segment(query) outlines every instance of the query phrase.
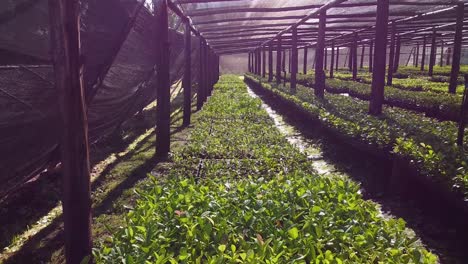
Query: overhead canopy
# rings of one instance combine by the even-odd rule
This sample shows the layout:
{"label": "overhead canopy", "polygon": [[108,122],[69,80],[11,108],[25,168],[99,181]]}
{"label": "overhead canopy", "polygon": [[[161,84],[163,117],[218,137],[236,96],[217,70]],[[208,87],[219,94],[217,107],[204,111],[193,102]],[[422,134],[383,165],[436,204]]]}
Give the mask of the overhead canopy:
{"label": "overhead canopy", "polygon": [[[320,10],[327,10],[326,33],[326,43],[333,41],[338,45],[345,46],[351,42],[356,32],[360,42],[367,42],[374,38],[374,29],[377,5],[377,0],[278,0],[274,1],[268,0],[175,0],[173,1],[190,20],[194,28],[205,38],[208,43],[218,54],[241,53],[249,51],[276,41],[275,38],[281,35],[284,48],[290,48],[291,30],[294,25],[298,27],[298,46],[314,46],[316,41],[318,26],[318,14]],[[424,36],[436,30],[439,40],[449,44],[453,39],[456,17],[456,8],[459,3],[464,3],[466,13],[468,9],[467,1],[439,0],[395,0],[390,2],[390,13],[389,20],[395,22],[397,31],[403,42],[414,43],[422,41]],[[468,29],[468,19],[466,19],[464,32]]]}

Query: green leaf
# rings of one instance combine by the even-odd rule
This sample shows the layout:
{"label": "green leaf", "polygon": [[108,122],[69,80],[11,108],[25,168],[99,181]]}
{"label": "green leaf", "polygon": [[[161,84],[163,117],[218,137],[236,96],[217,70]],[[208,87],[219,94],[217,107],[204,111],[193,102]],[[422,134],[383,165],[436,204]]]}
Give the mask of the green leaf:
{"label": "green leaf", "polygon": [[295,227],[294,227],[288,230],[288,232],[289,236],[293,239],[297,239],[299,235],[299,230]]}

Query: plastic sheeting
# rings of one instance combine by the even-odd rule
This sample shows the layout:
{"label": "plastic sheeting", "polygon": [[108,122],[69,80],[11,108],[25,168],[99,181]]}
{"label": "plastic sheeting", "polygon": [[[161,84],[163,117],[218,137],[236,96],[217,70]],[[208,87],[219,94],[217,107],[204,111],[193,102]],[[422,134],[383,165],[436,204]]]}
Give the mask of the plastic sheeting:
{"label": "plastic sheeting", "polygon": [[[50,63],[49,50],[48,7],[47,0],[9,0],[0,2],[0,54],[5,60],[0,62],[0,151],[0,199],[10,190],[24,182],[42,170],[49,164],[57,161],[57,150],[60,133],[57,98],[54,83],[53,68]],[[81,32],[85,69],[84,74],[85,90],[88,101],[89,141],[94,142],[113,131],[124,121],[155,99],[156,83],[155,61],[156,63],[155,42],[152,24],[154,20],[150,12],[137,1],[125,0],[83,0],[81,4]],[[170,56],[172,83],[178,82],[182,78],[184,41],[182,33],[170,30],[171,49]],[[198,41],[194,36],[192,46],[193,76],[197,77]]]}

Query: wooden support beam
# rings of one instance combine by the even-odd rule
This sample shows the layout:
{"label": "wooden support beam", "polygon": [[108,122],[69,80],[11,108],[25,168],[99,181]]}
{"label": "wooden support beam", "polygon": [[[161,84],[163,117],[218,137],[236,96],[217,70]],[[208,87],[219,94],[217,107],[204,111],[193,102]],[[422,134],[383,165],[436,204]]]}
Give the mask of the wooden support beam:
{"label": "wooden support beam", "polygon": [[263,56],[262,65],[262,77],[265,78],[266,76],[266,67],[267,63],[266,58],[266,51],[264,48],[262,51],[262,58]]}
{"label": "wooden support beam", "polygon": [[331,52],[331,57],[330,68],[329,75],[330,73],[330,78],[334,78],[334,74],[335,58],[335,43],[333,40],[331,48],[332,49]]}
{"label": "wooden support beam", "polygon": [[276,56],[277,54],[276,61],[276,83],[279,84],[281,83],[281,63],[282,53],[281,55],[282,49],[282,37],[280,36],[278,36],[277,47]]}
{"label": "wooden support beam", "polygon": [[449,46],[447,50],[446,59],[446,65],[450,65],[451,63],[452,51],[452,47]]}
{"label": "wooden support beam", "polygon": [[303,57],[303,74],[307,74],[307,69],[308,53],[308,48],[306,47],[304,48]]}
{"label": "wooden support beam", "polygon": [[326,47],[324,47],[324,70],[326,71],[328,67],[328,51]]}
{"label": "wooden support beam", "polygon": [[304,16],[286,16],[268,17],[265,16],[261,17],[242,17],[228,18],[209,20],[204,20],[196,22],[193,23],[198,26],[200,25],[215,24],[231,22],[235,22],[254,21],[270,21],[291,20],[295,20],[304,18]]}
{"label": "wooden support beam", "polygon": [[373,60],[374,56],[373,58],[374,48],[374,42],[373,39],[370,43],[369,50],[369,65],[368,69],[371,74],[373,71]]}
{"label": "wooden support beam", "polygon": [[393,77],[393,73],[395,58],[395,48],[396,28],[396,24],[394,23],[392,23],[392,28],[390,40],[389,60],[387,78],[387,85],[390,86],[392,85]]}
{"label": "wooden support beam", "polygon": [[204,68],[205,65],[204,60],[205,54],[204,43],[203,39],[200,38],[199,43],[199,74],[198,81],[197,102],[197,110],[201,109],[203,105],[204,95],[205,86],[204,73],[205,69]]}
{"label": "wooden support beam", "polygon": [[426,49],[426,44],[427,46],[426,39],[426,35],[424,35],[423,42],[422,50],[421,67],[421,71],[424,71],[425,69],[425,65]]}
{"label": "wooden support beam", "polygon": [[465,88],[462,100],[461,110],[460,113],[460,117],[461,117],[459,122],[457,140],[457,144],[463,151],[464,141],[464,136],[466,124],[467,115],[468,111],[468,74],[465,74],[464,77]]}
{"label": "wooden support beam", "polygon": [[354,81],[357,81],[358,65],[357,59],[358,41],[358,35],[359,34],[355,33],[354,40],[354,42],[352,46],[352,53],[353,57],[352,62],[352,77]]}
{"label": "wooden support beam", "polygon": [[434,30],[432,34],[431,43],[430,55],[429,64],[428,76],[433,76],[433,69],[436,62],[436,47],[437,49],[436,42],[436,36],[437,32]]}
{"label": "wooden support beam", "polygon": [[191,57],[191,34],[190,25],[187,20],[185,23],[185,30],[184,35],[185,33],[184,45],[185,43],[184,52],[184,73],[183,80],[184,98],[183,121],[183,126],[189,126],[191,119],[191,99],[192,95],[191,88],[192,85],[191,80],[192,80],[191,73],[191,68],[192,64]]}
{"label": "wooden support beam", "polygon": [[268,48],[269,46],[268,57],[269,57],[268,64],[268,81],[271,82],[273,81],[273,44],[271,43],[269,43]]}
{"label": "wooden support beam", "polygon": [[293,40],[293,46],[291,50],[291,55],[290,59],[291,71],[290,85],[290,89],[292,93],[296,93],[297,80],[298,66],[298,59],[297,38],[297,27],[293,27],[292,31],[293,37],[292,42]]}
{"label": "wooden support beam", "polygon": [[[337,72],[339,68],[339,58],[340,50],[338,45],[336,48],[336,64],[335,68]],[[334,43],[334,41],[331,42]]]}
{"label": "wooden support beam", "polygon": [[319,15],[319,36],[318,36],[315,56],[316,60],[315,65],[315,89],[314,94],[320,98],[324,98],[325,84],[325,73],[323,68],[324,58],[325,33],[326,29],[326,9],[321,11]]}
{"label": "wooden support beam", "polygon": [[[291,73],[292,63],[292,49],[288,50],[288,72]],[[296,46],[297,44],[297,38],[296,40]],[[294,45],[293,42],[292,45]]]}
{"label": "wooden support beam", "polygon": [[170,90],[171,86],[170,81],[170,65],[169,52],[170,54],[169,40],[168,11],[167,0],[154,0],[153,4],[157,13],[155,15],[155,27],[157,28],[156,32],[158,61],[157,66],[157,79],[158,87],[157,85],[156,127],[156,156],[162,159],[166,159],[170,151]]}
{"label": "wooden support beam", "polygon": [[363,69],[364,68],[364,64],[365,50],[365,46],[366,45],[362,44],[361,55],[360,65],[360,69]]}
{"label": "wooden support beam", "polygon": [[259,47],[256,52],[257,56],[257,74],[260,75],[262,74],[262,63],[261,54],[261,50]]}
{"label": "wooden support beam", "polygon": [[252,73],[250,72],[252,72],[251,69],[251,54],[249,51],[248,56],[248,72]]}
{"label": "wooden support beam", "polygon": [[281,63],[282,61],[282,71],[285,72],[286,72],[286,50],[283,50],[282,54],[282,58]]}
{"label": "wooden support beam", "polygon": [[401,37],[399,36],[397,36],[396,41],[396,47],[394,61],[394,65],[393,72],[396,73],[398,71],[400,62],[401,52]]}
{"label": "wooden support beam", "polygon": [[451,71],[450,78],[449,93],[456,94],[456,89],[458,82],[458,77],[460,69],[461,53],[463,27],[464,9],[464,3],[459,3],[457,7],[456,25],[454,41],[453,46],[453,54]]}
{"label": "wooden support beam", "polygon": [[440,56],[439,66],[442,67],[443,67],[444,57],[444,42],[442,39],[440,49],[441,49]]}
{"label": "wooden support beam", "polygon": [[385,75],[386,63],[387,36],[388,30],[388,22],[389,4],[389,0],[379,0],[377,4],[377,12],[375,30],[376,33],[375,38],[374,65],[372,75],[372,79],[371,94],[369,106],[369,114],[374,115],[380,115],[382,112],[382,107],[384,100]]}
{"label": "wooden support beam", "polygon": [[417,43],[416,46],[415,61],[414,66],[417,67],[418,67],[419,59],[419,52],[420,54],[419,47],[419,43]]}
{"label": "wooden support beam", "polygon": [[349,45],[348,56],[348,68],[351,73],[352,71],[353,57],[354,57],[353,53],[353,49],[352,44],[350,47]]}
{"label": "wooden support beam", "polygon": [[83,65],[80,42],[80,5],[78,0],[50,0],[49,5],[50,39],[56,86],[61,126],[61,142],[62,180],[62,200],[64,227],[65,249],[66,260],[68,264],[78,264],[88,256],[92,262],[91,214],[90,175],[87,112],[83,79]]}

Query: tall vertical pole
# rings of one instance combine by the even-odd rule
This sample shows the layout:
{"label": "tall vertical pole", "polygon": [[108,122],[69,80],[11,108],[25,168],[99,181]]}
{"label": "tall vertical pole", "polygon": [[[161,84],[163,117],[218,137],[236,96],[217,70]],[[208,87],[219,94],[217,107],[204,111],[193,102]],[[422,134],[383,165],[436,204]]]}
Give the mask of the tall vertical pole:
{"label": "tall vertical pole", "polygon": [[271,82],[273,81],[273,46],[272,42],[269,43],[268,58],[269,56],[268,65],[268,81]]}
{"label": "tall vertical pole", "polygon": [[291,73],[292,67],[292,49],[288,50],[288,72]]}
{"label": "tall vertical pole", "polygon": [[360,69],[363,69],[364,68],[364,64],[365,50],[365,46],[363,43],[362,47],[361,52]]}
{"label": "tall vertical pole", "polygon": [[336,64],[335,68],[337,72],[339,68],[339,58],[340,50],[338,45],[336,48]]}
{"label": "tall vertical pole", "polygon": [[293,25],[292,32],[292,39],[291,60],[290,62],[291,68],[290,88],[292,93],[296,92],[297,81],[298,65],[298,59],[297,38],[297,27]]}
{"label": "tall vertical pole", "polygon": [[306,46],[304,49],[303,64],[303,73],[304,75],[307,74],[307,69],[308,53],[308,49]]}
{"label": "tall vertical pole", "polygon": [[317,97],[322,98],[324,97],[325,85],[325,73],[323,68],[324,58],[324,44],[325,40],[326,20],[326,10],[320,11],[319,18],[318,36],[317,41],[316,47],[315,78],[315,89],[314,93]]}
{"label": "tall vertical pole", "polygon": [[369,52],[369,65],[368,69],[371,74],[373,71],[373,60],[374,56],[373,58],[374,46],[374,42],[373,39],[370,43]]}
{"label": "tall vertical pole", "polygon": [[387,77],[387,85],[392,85],[393,76],[393,72],[395,59],[395,39],[396,29],[396,25],[393,21],[392,23],[392,29],[390,43],[389,63]]}
{"label": "tall vertical pole", "polygon": [[286,72],[286,50],[283,50],[282,55],[282,71],[285,72]]}
{"label": "tall vertical pole", "polygon": [[203,40],[200,36],[199,43],[199,75],[198,80],[197,101],[197,109],[199,110],[201,109],[203,105],[204,91],[205,84],[204,77],[204,58],[205,54],[203,42]]}
{"label": "tall vertical pole", "polygon": [[358,67],[357,54],[358,46],[357,42],[358,40],[358,36],[356,32],[354,35],[352,49],[352,57],[353,55],[352,64],[352,77],[355,82],[357,79]]}
{"label": "tall vertical pole", "polygon": [[87,256],[91,257],[92,242],[91,237],[91,206],[89,160],[87,111],[83,79],[83,65],[81,59],[80,30],[80,5],[78,0],[55,0],[49,2],[50,39],[55,78],[55,84],[58,96],[59,112],[62,130],[61,135],[62,183],[63,188],[62,195],[62,201],[64,225],[65,249],[67,264],[78,264]]}
{"label": "tall vertical pole", "polygon": [[265,78],[266,76],[266,67],[267,63],[266,56],[266,52],[265,47],[262,47],[262,55],[263,59],[262,64],[262,77]]}
{"label": "tall vertical pole", "polygon": [[397,36],[396,41],[396,47],[394,61],[394,66],[393,71],[395,74],[398,70],[400,62],[401,52],[401,37],[399,36]]}
{"label": "tall vertical pole", "polygon": [[277,46],[276,57],[276,83],[279,84],[281,83],[281,60],[282,56],[281,52],[282,48],[282,37],[280,36],[278,36]]}
{"label": "tall vertical pole", "polygon": [[249,51],[248,56],[248,72],[252,73],[250,72],[252,72],[251,69],[251,54]]}
{"label": "tall vertical pole", "polygon": [[334,78],[334,73],[335,57],[335,42],[333,41],[332,40],[331,55],[330,72],[329,71],[330,77],[330,78]]}
{"label": "tall vertical pole", "polygon": [[327,70],[328,68],[328,51],[326,47],[324,47],[324,69]]}
{"label": "tall vertical pole", "polygon": [[426,36],[424,36],[423,39],[422,55],[421,62],[421,66],[420,70],[423,71],[424,71],[425,67],[425,63],[426,51]]}
{"label": "tall vertical pole", "polygon": [[434,30],[432,34],[431,45],[430,55],[429,64],[429,69],[428,74],[429,76],[433,76],[433,69],[436,62],[436,48],[437,50],[436,41],[436,31]]}
{"label": "tall vertical pole", "polygon": [[442,67],[443,67],[444,57],[444,42],[442,39],[441,44],[441,50],[440,57],[439,66]]}
{"label": "tall vertical pole", "polygon": [[185,23],[185,41],[184,58],[185,66],[183,83],[184,95],[183,123],[184,126],[188,126],[190,124],[191,114],[191,31],[189,21],[188,23],[188,19]]}
{"label": "tall vertical pole", "polygon": [[169,46],[168,19],[167,0],[160,0],[158,5],[154,7],[157,13],[155,17],[156,18],[157,36],[159,46],[158,53],[159,58],[157,67],[158,71],[157,103],[156,110],[156,156],[164,159],[168,156],[170,149],[170,74],[169,55],[170,51]]}
{"label": "tall vertical pole", "polygon": [[414,65],[417,69],[419,63],[419,59],[420,47],[419,43],[417,43],[416,46],[415,61]]}
{"label": "tall vertical pole", "polygon": [[372,75],[372,79],[371,96],[369,106],[369,113],[373,115],[380,115],[382,111],[382,106],[384,99],[385,75],[386,61],[387,38],[389,7],[389,0],[379,0],[377,3],[376,32],[375,40],[374,61],[374,65]]}
{"label": "tall vertical pole", "polygon": [[461,55],[462,37],[463,26],[464,12],[464,3],[459,3],[457,9],[457,17],[455,33],[453,48],[453,52],[452,65],[450,77],[449,93],[456,93],[456,89],[458,81],[458,77],[460,69],[460,59]]}
{"label": "tall vertical pole", "polygon": [[350,72],[352,72],[353,56],[354,56],[353,53],[353,48],[352,44],[349,48],[348,57],[348,67]]}
{"label": "tall vertical pole", "polygon": [[452,51],[452,47],[449,46],[447,50],[446,59],[446,65],[450,65],[451,63]]}

